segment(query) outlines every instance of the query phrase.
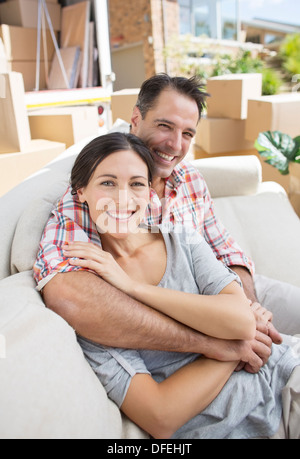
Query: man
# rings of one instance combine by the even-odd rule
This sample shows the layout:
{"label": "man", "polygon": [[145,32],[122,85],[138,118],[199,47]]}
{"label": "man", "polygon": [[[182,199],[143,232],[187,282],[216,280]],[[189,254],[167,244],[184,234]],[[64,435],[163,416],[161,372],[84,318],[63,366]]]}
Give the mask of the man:
{"label": "man", "polygon": [[[166,75],[157,75],[144,83],[136,106],[133,110],[131,132],[144,140],[152,152],[156,166],[155,176],[152,184],[153,190],[147,222],[156,224],[162,220],[177,223],[190,224],[202,231],[218,257],[239,274],[249,299],[253,302],[257,301],[252,277],[253,265],[218,221],[214,214],[209,192],[200,174],[182,161],[187,154],[204,106],[205,94],[197,79],[171,78]],[[202,335],[128,297],[92,273],[84,271],[54,272],[49,268],[43,281],[43,294],[46,305],[59,314],[81,335],[93,341],[109,346],[142,349],[158,349],[172,351],[201,353],[208,357],[226,361],[240,360],[246,363],[245,369],[251,372],[259,371],[270,355],[272,341],[278,344],[282,340],[271,322],[271,316],[266,310],[263,318],[257,318],[257,330],[256,339],[250,342],[220,340]],[[51,266],[51,260],[47,259],[45,266]]]}

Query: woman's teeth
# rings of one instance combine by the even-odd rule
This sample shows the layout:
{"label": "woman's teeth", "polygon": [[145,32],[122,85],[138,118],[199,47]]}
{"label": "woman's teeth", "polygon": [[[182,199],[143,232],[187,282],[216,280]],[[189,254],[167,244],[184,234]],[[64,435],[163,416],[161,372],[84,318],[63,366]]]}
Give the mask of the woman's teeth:
{"label": "woman's teeth", "polygon": [[174,159],[174,156],[170,156],[161,152],[157,151],[156,150],[157,155],[161,157],[161,158],[166,160],[171,161]]}
{"label": "woman's teeth", "polygon": [[111,217],[115,219],[122,220],[126,220],[130,218],[133,214],[135,212],[114,212],[110,211],[112,212],[107,212],[107,214]]}

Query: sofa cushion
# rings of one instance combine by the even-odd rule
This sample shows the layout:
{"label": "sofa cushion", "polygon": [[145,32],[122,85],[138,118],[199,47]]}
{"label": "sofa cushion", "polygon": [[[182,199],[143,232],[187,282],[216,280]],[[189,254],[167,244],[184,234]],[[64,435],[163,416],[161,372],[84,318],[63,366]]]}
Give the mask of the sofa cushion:
{"label": "sofa cushion", "polygon": [[254,261],[257,273],[275,279],[295,285],[300,287],[299,265],[300,255],[300,221],[293,209],[286,195],[278,185],[278,192],[262,187],[262,191],[253,196],[236,196],[225,198],[218,198],[214,200],[217,215],[231,234],[243,249]]}
{"label": "sofa cushion", "polygon": [[119,410],[107,397],[106,393],[85,359],[76,339],[73,329],[60,317],[45,307],[34,287],[32,272],[24,272],[0,281],[0,333],[6,349],[5,358],[0,358],[1,389],[0,394],[1,415],[0,420],[0,438],[122,438],[122,420]]}
{"label": "sofa cushion", "polygon": [[0,232],[1,236],[0,247],[0,280],[12,274],[10,270],[11,262],[10,256],[11,254],[11,246],[17,223],[23,213],[25,208],[39,196],[51,202],[60,197],[64,192],[68,184],[70,172],[77,155],[89,140],[85,139],[67,150],[57,158],[32,176],[25,180],[6,194],[0,198]]}
{"label": "sofa cushion", "polygon": [[211,158],[199,159],[193,161],[192,163],[200,172],[203,176],[206,182],[212,197],[238,196],[251,195],[256,194],[262,180],[262,168],[259,159],[253,155],[245,155],[243,156],[228,156]]}
{"label": "sofa cushion", "polygon": [[31,270],[35,261],[43,231],[55,204],[44,199],[38,198],[33,201],[24,211],[18,221],[12,243],[11,254],[11,272],[14,273]]}

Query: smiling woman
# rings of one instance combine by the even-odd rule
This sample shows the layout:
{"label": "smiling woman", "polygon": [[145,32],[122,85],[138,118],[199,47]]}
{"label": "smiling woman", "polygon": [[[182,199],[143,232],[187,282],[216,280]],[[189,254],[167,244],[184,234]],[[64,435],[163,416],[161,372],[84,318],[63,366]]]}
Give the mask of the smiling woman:
{"label": "smiling woman", "polygon": [[[88,144],[79,155],[73,167],[71,178],[72,194],[76,194],[80,202],[88,205],[90,215],[98,230],[102,234],[106,232],[124,234],[134,230],[142,222],[149,200],[150,184],[152,179],[153,169],[153,162],[148,150],[141,140],[132,135],[111,134],[107,136],[102,136]],[[123,164],[127,164],[127,168],[124,168]],[[110,173],[113,169],[114,174]]]}
{"label": "smiling woman", "polygon": [[87,186],[96,169],[101,162],[110,155],[117,152],[129,150],[135,152],[145,163],[148,169],[148,182],[151,183],[154,169],[154,164],[148,149],[140,139],[131,134],[123,135],[119,133],[113,133],[108,135],[96,138],[85,147],[78,156],[75,162],[72,170],[71,181],[72,195],[76,195],[78,190]]}
{"label": "smiling woman", "polygon": [[[97,167],[94,173],[91,177],[86,187],[77,190],[79,201],[88,205],[91,217],[96,225],[100,234],[107,232],[114,233],[127,233],[134,230],[143,220],[148,203],[150,190],[149,185],[149,172],[145,163],[136,153],[131,150],[124,150],[113,153],[104,159]],[[114,165],[115,175],[110,173]],[[124,162],[128,167],[123,167]]]}

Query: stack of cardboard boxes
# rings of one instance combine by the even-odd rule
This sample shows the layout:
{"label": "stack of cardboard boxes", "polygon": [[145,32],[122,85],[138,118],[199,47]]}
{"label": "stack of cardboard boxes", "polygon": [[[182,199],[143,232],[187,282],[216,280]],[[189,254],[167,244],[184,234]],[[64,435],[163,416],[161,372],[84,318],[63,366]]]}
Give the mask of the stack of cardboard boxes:
{"label": "stack of cardboard boxes", "polygon": [[248,105],[248,99],[260,97],[262,93],[262,74],[236,74],[210,78],[207,82],[207,92],[211,95],[207,99],[207,116],[202,119],[198,126],[195,140],[196,148],[199,147],[198,155],[216,155],[227,153],[246,151],[253,148],[253,142],[248,140],[245,136],[247,119]]}
{"label": "stack of cardboard boxes", "polygon": [[[36,89],[36,74],[37,40],[38,8],[38,0],[8,0],[0,5],[0,36],[4,45],[8,62],[8,70],[22,73],[26,92]],[[46,27],[45,36],[41,43],[40,70],[39,89],[45,89],[47,86],[47,77],[54,54],[54,45],[47,22],[45,22]],[[47,6],[52,25],[57,39],[61,21],[61,7],[57,0],[47,0]]]}
{"label": "stack of cardboard boxes", "polygon": [[[300,92],[291,92],[270,96],[263,96],[259,98],[248,101],[248,115],[245,136],[254,143],[260,132],[269,131],[279,131],[289,135],[294,138],[300,135],[300,125],[299,121],[300,105]],[[279,182],[285,189],[288,192],[289,198],[296,212],[300,217],[300,164],[290,163],[289,174],[283,176],[273,167],[266,163],[260,158],[262,163],[263,175],[264,180],[273,180]]]}
{"label": "stack of cardboard boxes", "polygon": [[226,153],[234,154],[253,149],[254,143],[260,132],[278,130],[293,137],[300,135],[299,115],[300,105],[300,93],[294,92],[262,97],[262,74],[231,74],[207,79],[207,92],[211,95],[207,99],[207,115],[203,117],[198,127],[195,142],[198,155],[218,155]]}
{"label": "stack of cardboard boxes", "polygon": [[[4,43],[9,64],[9,70],[22,73],[26,91],[49,89],[66,89],[80,87],[92,87],[98,80],[98,68],[95,50],[94,36],[95,32],[94,22],[90,22],[91,10],[91,1],[87,0],[68,6],[62,7],[57,0],[45,0],[45,7],[41,3],[41,14],[39,23],[39,0],[6,0],[0,4],[0,37]],[[37,60],[37,48],[38,32],[40,41],[40,56]],[[36,83],[36,71],[37,63],[39,63],[40,79]],[[52,35],[49,30],[52,26],[57,46],[56,53]],[[64,70],[60,64],[63,62]],[[50,22],[46,13],[49,14]]]}
{"label": "stack of cardboard boxes", "polygon": [[[64,82],[61,87],[61,70],[54,66],[57,57],[48,21],[42,14],[40,51],[39,82],[36,81],[38,30],[38,0],[7,0],[0,4],[0,167],[0,196],[30,175],[44,166],[68,147],[84,138],[96,136],[99,132],[99,121],[97,106],[68,106],[55,108],[48,104],[44,108],[31,111],[26,111],[25,91],[29,92],[35,89],[65,89]],[[94,68],[88,64],[88,45],[93,46],[93,29],[90,23],[90,1],[85,1],[62,8],[57,0],[45,0],[56,40],[59,34],[63,49],[62,56],[67,76],[73,79],[73,61],[70,62],[75,50],[78,57],[78,50],[81,57],[78,61],[77,77],[87,87],[88,71]]]}
{"label": "stack of cardboard boxes", "polygon": [[1,121],[0,126],[0,197],[30,175],[36,172],[56,157],[65,150],[65,144],[41,139],[32,140],[30,129],[28,116],[25,104],[25,94],[22,74],[14,72],[0,74],[0,117]]}
{"label": "stack of cardboard boxes", "polygon": [[[288,176],[283,176],[273,167],[267,164],[260,156],[253,146],[260,132],[277,130],[287,134],[294,138],[300,134],[299,114],[300,110],[300,93],[294,92],[270,96],[262,96],[262,74],[231,74],[207,79],[207,92],[211,95],[207,100],[207,115],[203,117],[198,126],[195,141],[194,155],[197,159],[211,156],[236,155],[255,155],[261,160],[263,181],[275,181],[281,184],[290,195],[291,201],[295,203],[295,197],[291,190],[291,182],[295,183],[294,168]],[[300,200],[300,193],[296,200]]]}

